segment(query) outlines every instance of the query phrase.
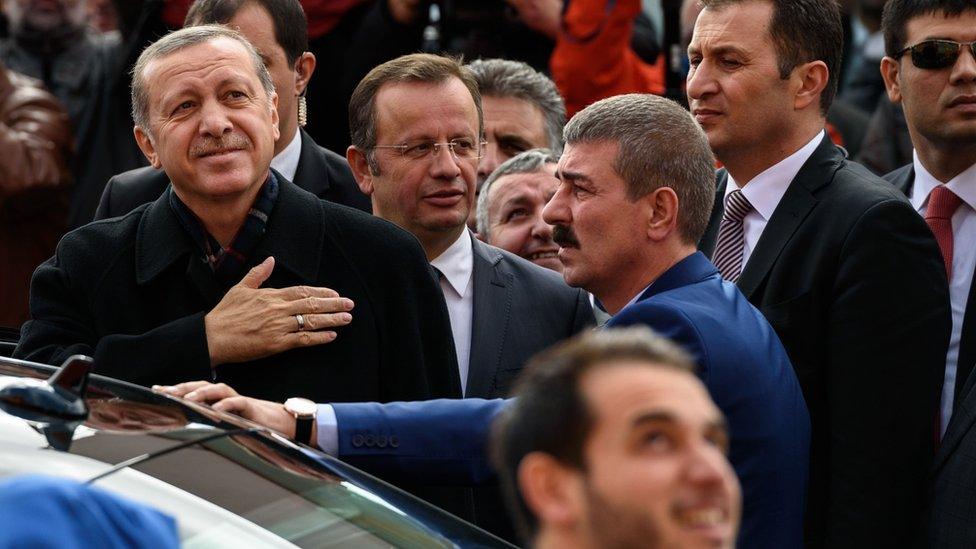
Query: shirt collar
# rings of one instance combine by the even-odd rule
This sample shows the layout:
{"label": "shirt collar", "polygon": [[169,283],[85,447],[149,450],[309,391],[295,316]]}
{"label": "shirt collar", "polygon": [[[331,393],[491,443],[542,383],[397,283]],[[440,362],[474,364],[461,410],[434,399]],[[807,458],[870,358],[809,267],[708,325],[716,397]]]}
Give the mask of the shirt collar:
{"label": "shirt collar", "polygon": [[730,184],[726,186],[725,196],[736,190],[740,190],[756,211],[765,221],[769,220],[789,186],[804,165],[818,147],[824,136],[823,130],[801,148],[791,155],[757,175],[752,180],[741,186],[729,174],[728,179]]}
{"label": "shirt collar", "polygon": [[299,164],[301,153],[301,132],[296,131],[294,136],[290,142],[280,153],[273,157],[271,163],[271,167],[280,173],[283,177],[289,181],[293,181]]}
{"label": "shirt collar", "polygon": [[469,232],[466,228],[461,233],[456,241],[441,254],[430,262],[443,276],[459,296],[463,297],[468,287],[473,271],[473,248]]}
{"label": "shirt collar", "polygon": [[[920,211],[927,204],[928,198],[933,190],[942,183],[927,171],[921,162],[916,150],[913,154],[913,166],[915,173],[915,179],[912,188],[910,200],[916,211]],[[971,209],[976,210],[976,163],[945,183],[946,187],[962,199]]]}

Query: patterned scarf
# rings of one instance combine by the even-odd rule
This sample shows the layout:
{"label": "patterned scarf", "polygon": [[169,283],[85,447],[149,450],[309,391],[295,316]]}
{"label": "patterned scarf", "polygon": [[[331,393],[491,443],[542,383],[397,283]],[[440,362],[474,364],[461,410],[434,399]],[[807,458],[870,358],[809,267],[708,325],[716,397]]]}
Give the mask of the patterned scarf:
{"label": "patterned scarf", "polygon": [[275,175],[271,173],[258,194],[242,225],[228,247],[223,249],[215,238],[207,232],[204,226],[196,216],[177,196],[175,192],[170,191],[169,204],[184,228],[196,242],[214,273],[218,282],[226,288],[236,284],[239,280],[249,257],[256,247],[258,242],[265,232],[268,219],[278,197],[279,185]]}

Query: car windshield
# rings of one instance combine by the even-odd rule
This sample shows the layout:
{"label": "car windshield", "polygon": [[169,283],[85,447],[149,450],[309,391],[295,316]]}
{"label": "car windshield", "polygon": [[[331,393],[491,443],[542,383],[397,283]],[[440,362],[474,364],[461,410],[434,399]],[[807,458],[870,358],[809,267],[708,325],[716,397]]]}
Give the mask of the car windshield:
{"label": "car windshield", "polygon": [[[85,481],[152,506],[176,518],[183,546],[188,547],[262,546],[267,547],[453,547],[456,541],[465,546],[504,546],[505,542],[408,496],[361,472],[354,478],[342,463],[330,468],[328,459],[292,444],[257,426],[240,422],[226,423],[227,417],[202,406],[189,406],[125,383],[111,382],[93,376],[87,392],[88,418],[77,423],[30,421],[0,411],[0,477],[41,472]],[[44,379],[51,372],[0,364],[0,380],[6,375]],[[425,526],[431,519],[445,523],[449,538]]]}

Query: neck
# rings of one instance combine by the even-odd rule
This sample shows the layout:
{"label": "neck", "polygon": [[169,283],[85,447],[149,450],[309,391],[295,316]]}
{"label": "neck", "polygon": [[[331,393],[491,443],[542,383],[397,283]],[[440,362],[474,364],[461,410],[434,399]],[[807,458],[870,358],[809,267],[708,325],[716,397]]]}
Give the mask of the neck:
{"label": "neck", "polygon": [[545,528],[540,525],[540,531],[531,544],[532,549],[578,549],[583,548],[584,544],[579,533],[553,528]]}
{"label": "neck", "polygon": [[282,120],[288,120],[288,122],[283,122],[279,124],[279,128],[280,138],[275,142],[274,155],[276,156],[282,152],[292,141],[295,137],[298,131],[297,121],[293,119],[298,115],[290,116],[283,113],[282,114],[285,118]]}
{"label": "neck", "polygon": [[663,274],[676,264],[696,251],[695,245],[677,244],[666,250],[665,246],[655,247],[652,253],[648,254],[640,264],[636,264],[621,270],[623,277],[618,278],[607,288],[603,290],[592,290],[610,315],[615,315],[635,297],[647,287],[652,284]]}
{"label": "neck", "polygon": [[819,117],[818,122],[798,126],[786,135],[771,143],[767,142],[756,143],[751,145],[745,143],[731,151],[715,151],[716,155],[728,172],[739,186],[743,187],[758,175],[792,155],[812,140],[824,127],[825,120]]}
{"label": "neck", "polygon": [[253,185],[244,192],[228,196],[217,197],[187,193],[174,186],[174,191],[180,199],[194,214],[201,222],[208,233],[215,238],[220,245],[225,248],[229,246],[243,224],[256,198],[268,176],[267,172],[259,184]]}
{"label": "neck", "polygon": [[467,225],[463,225],[454,230],[439,232],[430,232],[423,235],[416,235],[421,242],[426,254],[428,262],[434,260],[447,250],[459,237]]}
{"label": "neck", "polygon": [[936,145],[922,138],[917,138],[913,135],[913,142],[917,144],[916,149],[920,162],[930,174],[943,184],[948,182],[976,163],[976,142],[960,143],[954,143],[943,145]]}

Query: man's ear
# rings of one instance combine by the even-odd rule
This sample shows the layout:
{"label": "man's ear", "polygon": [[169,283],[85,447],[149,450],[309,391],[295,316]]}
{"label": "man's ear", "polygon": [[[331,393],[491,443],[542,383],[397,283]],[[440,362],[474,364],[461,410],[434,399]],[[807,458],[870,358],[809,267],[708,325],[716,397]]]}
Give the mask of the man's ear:
{"label": "man's ear", "polygon": [[550,455],[542,452],[533,452],[526,455],[519,464],[517,473],[518,489],[529,510],[537,519],[540,531],[546,528],[573,528],[584,512],[583,500],[585,496],[580,477],[581,473],[561,463]]}
{"label": "man's ear", "polygon": [[348,146],[346,153],[346,158],[355,179],[361,191],[368,196],[371,196],[374,190],[373,181],[374,176],[365,153],[354,146]]}
{"label": "man's ear", "polygon": [[669,187],[660,187],[639,200],[646,201],[650,213],[647,220],[647,236],[654,241],[661,241],[673,234],[677,227],[678,220],[679,200],[674,190]]}
{"label": "man's ear", "polygon": [[296,60],[295,67],[295,73],[296,75],[294,92],[296,96],[304,94],[316,66],[316,57],[310,52],[305,52]]}
{"label": "man's ear", "polygon": [[900,89],[899,77],[900,73],[900,62],[890,57],[886,56],[882,59],[880,66],[881,73],[883,78],[888,96],[892,103],[899,104],[902,99],[902,95]]}
{"label": "man's ear", "polygon": [[278,107],[278,96],[277,92],[272,92],[270,99],[271,107],[271,111],[270,113],[272,121],[274,140],[274,142],[277,142],[281,136],[280,135]]}
{"label": "man's ear", "polygon": [[158,158],[152,138],[149,135],[141,126],[135,126],[133,129],[137,144],[153,168],[160,169],[162,166]]}
{"label": "man's ear", "polygon": [[794,69],[794,74],[798,81],[798,87],[795,93],[795,100],[794,107],[798,110],[802,110],[814,103],[819,111],[820,98],[827,85],[829,78],[829,70],[824,62],[819,60],[802,64]]}

